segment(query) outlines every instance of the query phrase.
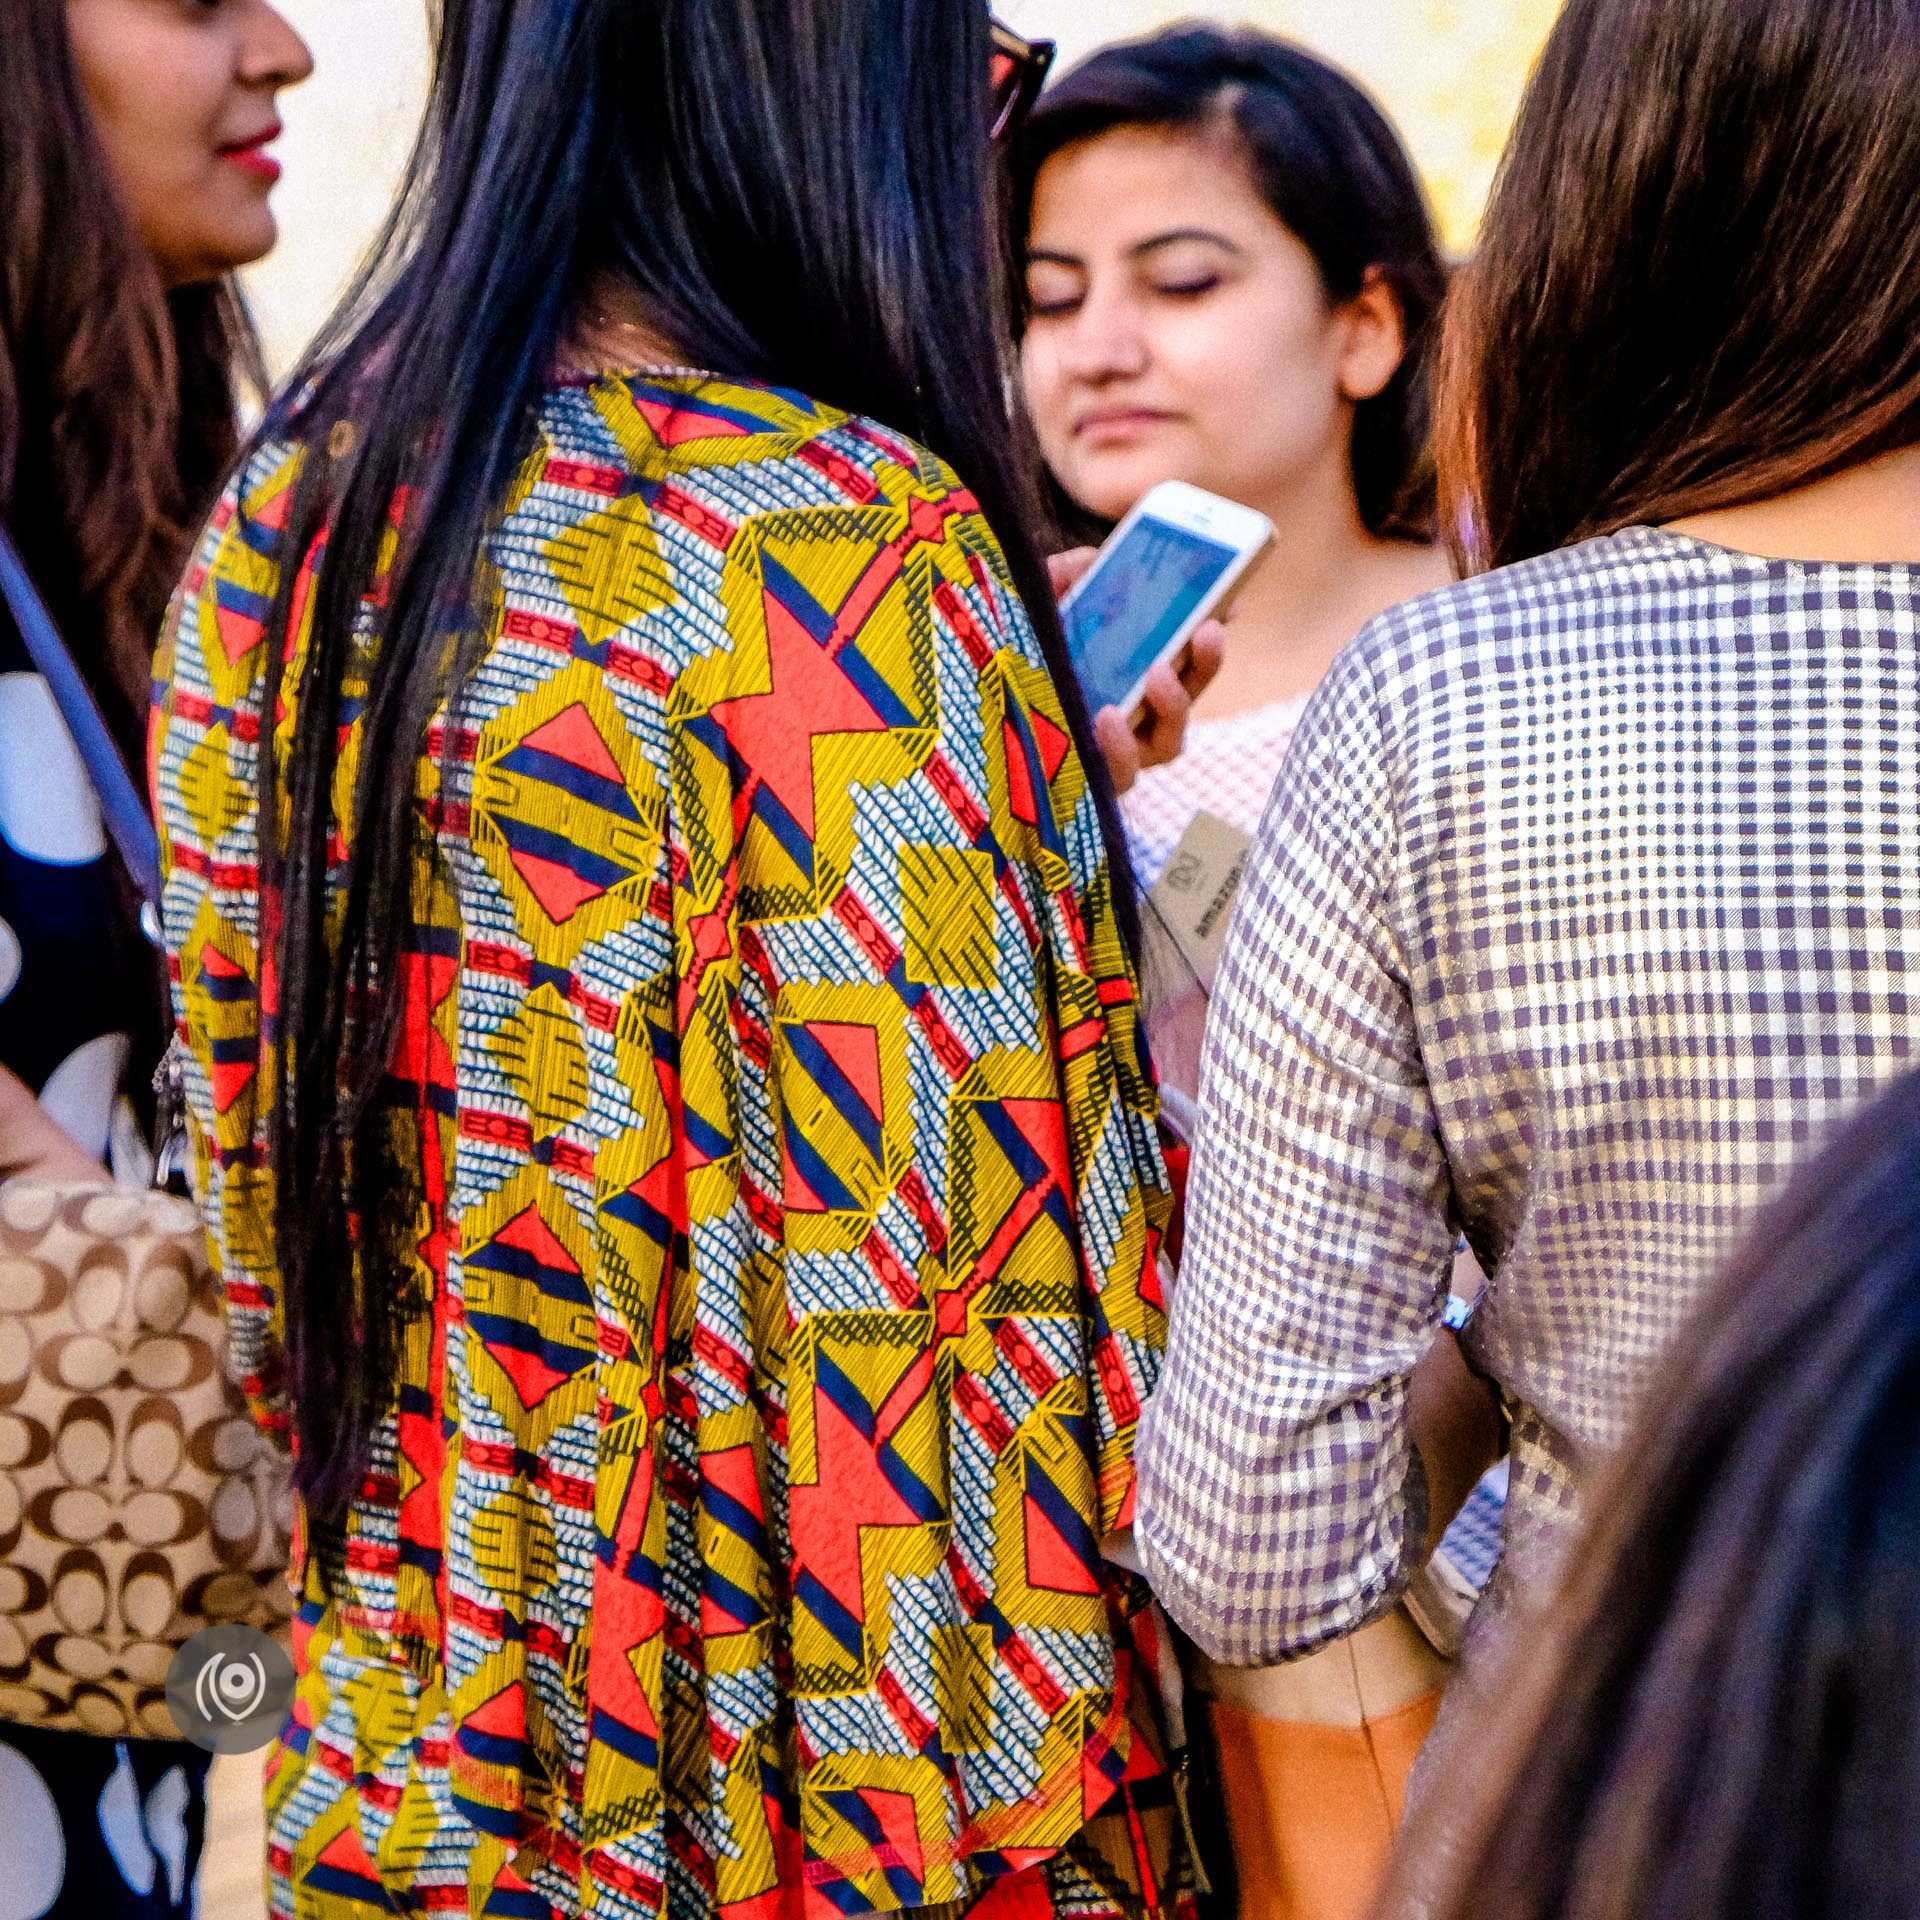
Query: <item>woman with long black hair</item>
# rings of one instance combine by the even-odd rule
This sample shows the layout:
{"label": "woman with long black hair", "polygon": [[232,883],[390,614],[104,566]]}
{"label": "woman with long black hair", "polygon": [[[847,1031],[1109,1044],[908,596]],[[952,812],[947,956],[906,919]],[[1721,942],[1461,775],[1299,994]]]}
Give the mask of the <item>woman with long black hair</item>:
{"label": "woman with long black hair", "polygon": [[[155,635],[182,562],[238,446],[240,389],[258,381],[259,349],[230,275],[274,245],[276,94],[311,71],[307,48],[267,0],[162,8],[140,0],[17,0],[6,10],[0,88],[0,517],[130,768],[140,765]],[[0,610],[0,1182],[143,1180],[146,1149],[131,1103],[148,1086],[167,1032],[154,955],[139,933],[85,765],[22,638]],[[192,1913],[209,1756],[180,1739],[117,1739],[50,1724],[13,1617],[0,1620],[0,1920],[169,1920]],[[82,1499],[38,1515],[6,1500],[0,1542],[11,1572],[0,1614],[10,1616],[32,1584],[21,1571],[60,1531]],[[8,1468],[72,1443],[23,1417],[21,1324],[9,1302],[5,1390]],[[141,1425],[134,1445],[86,1470],[141,1479],[180,1442],[163,1418]],[[72,1608],[74,1662],[99,1655],[84,1606]]]}
{"label": "woman with long black hair", "polygon": [[1060,644],[1010,391],[988,128],[1015,108],[1033,65],[972,0],[470,0],[447,8],[420,155],[376,262],[244,459],[181,596],[155,749],[193,1114],[214,1242],[262,1418],[292,1439],[306,1515],[297,1703],[268,1788],[272,1908],[400,1901],[500,1914],[1170,1911],[1183,1883],[1137,1632],[1145,1593],[1097,1545],[1130,1517],[1132,1433],[1164,1336],[1153,1261],[1168,1202],[1128,960],[1133,923],[1111,799]]}

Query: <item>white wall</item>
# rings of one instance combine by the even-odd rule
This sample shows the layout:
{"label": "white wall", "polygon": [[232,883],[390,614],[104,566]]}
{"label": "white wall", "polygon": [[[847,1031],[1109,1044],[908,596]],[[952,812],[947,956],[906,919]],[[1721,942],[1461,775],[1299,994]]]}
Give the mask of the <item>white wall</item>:
{"label": "white wall", "polygon": [[272,364],[284,370],[332,304],[380,223],[409,148],[425,84],[427,59],[425,10],[420,0],[278,0],[282,10],[310,42],[317,60],[314,80],[283,97],[284,138],[277,149],[287,171],[273,198],[282,236],[276,253],[247,277]]}
{"label": "white wall", "polygon": [[[1434,193],[1448,236],[1457,247],[1469,241],[1526,71],[1557,7],[1557,0],[1186,0],[1000,0],[1006,18],[1024,31],[1056,37],[1069,61],[1101,42],[1196,14],[1252,20],[1301,39],[1352,70],[1376,92],[1402,127]],[[281,0],[284,9],[311,41],[319,63],[315,81],[286,98],[285,178],[276,197],[284,241],[276,255],[249,278],[275,364],[285,366],[331,303],[378,224],[410,141],[427,64],[421,0]]]}

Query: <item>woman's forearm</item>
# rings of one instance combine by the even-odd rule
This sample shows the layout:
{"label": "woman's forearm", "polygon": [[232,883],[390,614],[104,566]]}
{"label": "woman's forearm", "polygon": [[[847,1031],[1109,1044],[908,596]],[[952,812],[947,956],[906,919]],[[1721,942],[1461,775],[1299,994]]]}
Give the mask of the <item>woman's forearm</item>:
{"label": "woman's forearm", "polygon": [[1489,1383],[1470,1369],[1453,1333],[1445,1330],[1413,1372],[1409,1402],[1409,1426],[1426,1475],[1428,1498],[1427,1552],[1430,1557],[1479,1479],[1500,1458],[1502,1427],[1498,1400]]}
{"label": "woman's forearm", "polygon": [[105,1170],[59,1126],[24,1082],[5,1068],[0,1068],[0,1179],[29,1176],[55,1182],[74,1182],[106,1178]]}

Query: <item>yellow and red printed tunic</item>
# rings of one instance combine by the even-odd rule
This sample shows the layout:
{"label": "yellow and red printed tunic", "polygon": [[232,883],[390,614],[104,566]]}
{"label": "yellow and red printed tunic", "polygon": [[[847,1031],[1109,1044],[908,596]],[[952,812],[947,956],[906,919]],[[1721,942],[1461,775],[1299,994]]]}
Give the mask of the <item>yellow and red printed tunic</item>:
{"label": "yellow and red printed tunic", "polygon": [[[1140,1661],[1144,1594],[1096,1545],[1130,1518],[1134,1427],[1165,1341],[1155,1257],[1169,1202],[1131,980],[1088,783],[992,532],[953,473],[885,429],[780,390],[711,377],[631,375],[556,385],[480,568],[491,612],[480,662],[413,767],[419,856],[392,1112],[419,1165],[420,1233],[400,1382],[330,1590],[303,1564],[296,1706],[269,1773],[269,1894],[274,1913],[794,1917],[975,1904],[1005,1915],[1171,1911],[1184,1885]],[[288,1430],[266,1123],[279,1045],[262,945],[257,755],[286,747],[310,593],[284,536],[301,450],[268,444],[231,484],[181,593],[161,669],[154,768],[199,1177],[240,1368],[269,1429]],[[350,681],[335,797],[344,873],[360,745]],[[292,661],[269,657],[264,625],[287,566],[296,566]]]}

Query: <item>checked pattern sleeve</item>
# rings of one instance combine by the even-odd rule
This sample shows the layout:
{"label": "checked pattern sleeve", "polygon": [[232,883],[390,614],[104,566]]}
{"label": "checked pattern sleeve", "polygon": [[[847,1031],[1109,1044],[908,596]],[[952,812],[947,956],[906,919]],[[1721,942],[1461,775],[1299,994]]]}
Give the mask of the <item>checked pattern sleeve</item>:
{"label": "checked pattern sleeve", "polygon": [[1140,1537],[1156,1592],[1208,1655],[1235,1666],[1268,1664],[1360,1627],[1397,1592],[1425,1528],[1424,1480],[1407,1432],[1408,1376],[1431,1340],[1445,1299],[1451,1250],[1448,1168],[1420,1059],[1403,955],[1391,921],[1397,851],[1387,748],[1364,648],[1348,652],[1306,714],[1252,854],[1210,1017],[1185,1260],[1174,1296],[1167,1371],[1142,1423]]}

